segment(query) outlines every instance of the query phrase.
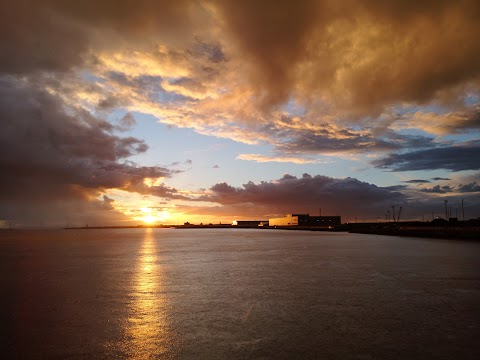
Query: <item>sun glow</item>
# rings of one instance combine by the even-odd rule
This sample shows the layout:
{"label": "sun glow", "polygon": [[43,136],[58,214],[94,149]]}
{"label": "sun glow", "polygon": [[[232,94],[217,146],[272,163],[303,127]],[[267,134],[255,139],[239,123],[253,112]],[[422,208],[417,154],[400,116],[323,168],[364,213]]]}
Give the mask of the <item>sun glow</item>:
{"label": "sun glow", "polygon": [[155,216],[149,215],[144,216],[141,220],[145,223],[148,224],[151,224],[157,221],[157,218]]}
{"label": "sun glow", "polygon": [[158,209],[146,206],[144,207],[140,209],[141,213],[141,215],[137,217],[134,217],[135,220],[139,220],[145,223],[145,224],[149,224],[160,223],[165,221],[171,217],[171,213],[163,209]]}

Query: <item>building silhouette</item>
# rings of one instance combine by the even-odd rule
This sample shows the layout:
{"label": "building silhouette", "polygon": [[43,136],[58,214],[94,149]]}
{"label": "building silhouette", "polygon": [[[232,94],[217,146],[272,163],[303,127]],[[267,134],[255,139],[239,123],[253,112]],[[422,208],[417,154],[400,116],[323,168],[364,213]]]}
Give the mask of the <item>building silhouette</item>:
{"label": "building silhouette", "polygon": [[341,216],[311,216],[308,214],[285,214],[284,217],[278,218],[273,218],[269,219],[269,226],[293,226],[316,227],[324,227],[337,226],[341,225]]}
{"label": "building silhouette", "polygon": [[252,227],[263,226],[267,226],[269,225],[269,221],[267,220],[236,220],[232,222],[233,227],[234,226],[243,227]]}

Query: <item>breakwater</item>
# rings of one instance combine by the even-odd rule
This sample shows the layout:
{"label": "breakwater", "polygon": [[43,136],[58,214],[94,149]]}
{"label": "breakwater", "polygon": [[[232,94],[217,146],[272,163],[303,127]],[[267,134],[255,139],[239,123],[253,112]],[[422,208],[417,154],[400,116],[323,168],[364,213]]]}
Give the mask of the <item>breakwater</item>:
{"label": "breakwater", "polygon": [[370,227],[352,227],[349,232],[354,233],[369,234],[386,235],[397,236],[420,237],[430,238],[453,239],[476,240],[480,241],[480,227],[437,227],[415,226],[396,226],[384,227],[372,226]]}

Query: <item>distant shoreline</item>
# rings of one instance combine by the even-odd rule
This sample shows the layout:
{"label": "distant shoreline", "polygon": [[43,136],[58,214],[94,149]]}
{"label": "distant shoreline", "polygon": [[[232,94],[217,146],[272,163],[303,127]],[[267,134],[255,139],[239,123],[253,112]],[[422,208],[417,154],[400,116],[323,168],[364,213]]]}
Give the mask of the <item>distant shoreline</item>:
{"label": "distant shoreline", "polygon": [[99,226],[77,227],[67,227],[62,229],[69,230],[80,230],[103,229],[140,229],[155,228],[166,229],[170,228],[181,229],[248,229],[271,230],[293,230],[316,231],[340,231],[347,232],[347,229],[340,229],[321,227],[308,227],[290,226],[274,227],[264,226],[260,227],[231,225],[229,224],[218,224],[216,225],[162,225],[158,226],[154,225],[123,226]]}
{"label": "distant shoreline", "polygon": [[348,232],[352,233],[382,235],[392,236],[413,237],[431,238],[440,239],[449,239],[454,240],[458,239],[480,241],[480,228],[476,227],[422,227],[399,227],[397,228],[375,229],[373,228],[353,229]]}

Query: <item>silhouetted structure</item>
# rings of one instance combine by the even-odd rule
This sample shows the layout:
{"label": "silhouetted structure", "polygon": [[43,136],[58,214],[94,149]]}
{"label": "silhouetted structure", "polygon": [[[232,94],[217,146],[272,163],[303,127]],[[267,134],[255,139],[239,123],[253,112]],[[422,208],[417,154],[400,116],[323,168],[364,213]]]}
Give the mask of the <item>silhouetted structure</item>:
{"label": "silhouetted structure", "polygon": [[341,225],[341,216],[311,216],[308,214],[287,214],[280,218],[273,218],[269,219],[269,226],[293,226],[316,227],[322,227],[337,226]]}
{"label": "silhouetted structure", "polygon": [[244,227],[252,227],[263,226],[267,226],[269,225],[269,221],[267,220],[235,220],[237,221],[233,221],[232,224],[233,226]]}

